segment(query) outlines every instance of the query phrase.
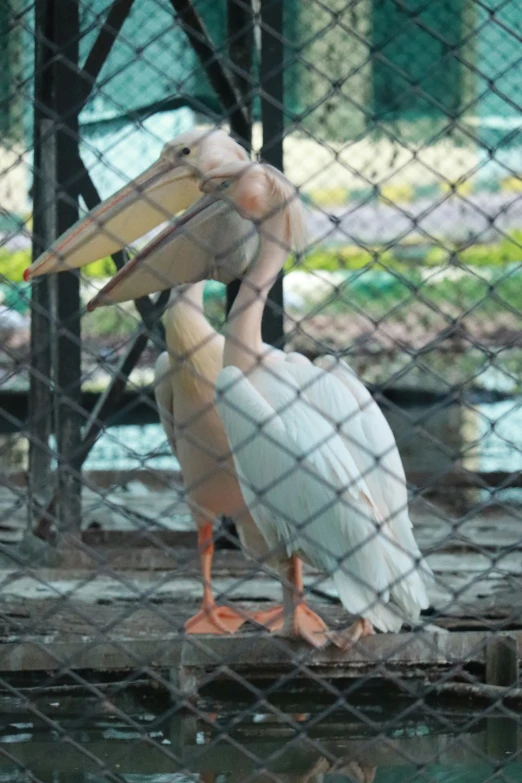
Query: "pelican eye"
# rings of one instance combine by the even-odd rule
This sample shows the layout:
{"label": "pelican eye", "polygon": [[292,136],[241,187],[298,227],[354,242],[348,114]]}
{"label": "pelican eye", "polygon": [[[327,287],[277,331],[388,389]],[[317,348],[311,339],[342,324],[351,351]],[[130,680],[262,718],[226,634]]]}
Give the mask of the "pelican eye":
{"label": "pelican eye", "polygon": [[190,155],[191,151],[190,147],[184,147],[180,150],[180,154],[184,156],[186,156]]}
{"label": "pelican eye", "polygon": [[217,189],[220,191],[224,191],[228,189],[231,184],[231,180],[224,180],[218,185]]}

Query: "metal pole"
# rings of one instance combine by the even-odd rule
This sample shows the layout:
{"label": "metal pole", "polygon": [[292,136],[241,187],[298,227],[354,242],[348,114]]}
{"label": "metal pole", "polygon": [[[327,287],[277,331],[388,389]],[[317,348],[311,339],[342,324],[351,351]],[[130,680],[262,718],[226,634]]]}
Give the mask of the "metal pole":
{"label": "metal pole", "polygon": [[[260,71],[261,93],[261,114],[263,133],[263,145],[261,153],[262,160],[283,171],[284,102],[283,82],[284,66],[283,22],[284,0],[261,0],[261,56]],[[282,347],[284,343],[283,282],[282,272],[270,292],[263,318],[262,331],[264,342]]]}
{"label": "metal pole", "polygon": [[83,81],[81,87],[81,105],[84,106],[91,94],[97,79],[118,37],[119,33],[131,10],[134,0],[114,0],[107,14],[106,19],[100,29],[97,37],[84,63],[80,75]]}
{"label": "metal pole", "polygon": [[[51,282],[45,277],[33,282],[31,294],[31,357],[29,387],[29,417],[28,422],[29,444],[29,504],[29,530],[33,530],[42,509],[48,501],[51,493],[51,453],[48,446],[52,425],[51,340]],[[52,113],[52,68],[51,64],[52,52],[49,43],[52,37],[52,3],[47,0],[43,0],[35,5],[35,49],[34,118],[33,122],[34,146],[33,225],[33,261],[52,242],[56,231],[55,201],[54,196],[55,166],[53,137],[50,117]]]}
{"label": "metal pole", "polygon": [[239,135],[243,138],[248,138],[248,124],[245,114],[241,108],[236,92],[221,63],[219,51],[212,42],[198,13],[191,0],[170,0],[178,20],[203,68],[222,105],[230,114],[240,131]]}
{"label": "metal pole", "polygon": [[[41,538],[49,539],[57,508],[62,542],[66,544],[71,533],[78,532],[80,525],[81,497],[80,472],[106,416],[119,399],[127,377],[147,344],[148,338],[139,328],[107,391],[102,395],[94,413],[88,418],[82,438],[75,443],[75,434],[81,426],[83,418],[79,409],[81,388],[79,301],[77,279],[70,274],[65,293],[56,290],[57,280],[53,287],[54,301],[50,296],[46,309],[48,314],[58,299],[64,318],[69,318],[72,328],[58,340],[45,338],[45,345],[49,351],[49,365],[54,364],[56,376],[60,375],[65,384],[72,380],[71,407],[66,411],[67,391],[56,400],[61,430],[59,427],[60,476],[52,494],[49,490],[33,514],[32,529]],[[64,124],[61,128],[67,137],[61,160],[62,179],[60,189],[64,202],[70,206],[70,215],[63,209],[60,217],[64,226],[77,218],[77,196],[81,193],[88,208],[93,209],[101,199],[79,155],[78,115],[91,94],[95,81],[108,57],[135,0],[114,0],[105,20],[80,72],[73,66],[78,54],[77,48],[72,49],[75,37],[72,32],[76,25],[75,17],[68,20],[70,36],[56,42],[65,49],[56,59],[68,72],[58,73],[60,89],[54,92]],[[46,241],[37,251],[36,256],[58,235],[56,208],[57,177],[55,122],[47,119],[48,149],[42,149],[43,167],[42,180],[49,189],[49,201],[53,222]],[[163,341],[164,335],[159,316],[170,292],[163,292],[154,306],[147,296],[134,302],[146,327]],[[74,364],[67,379],[67,364],[67,339],[75,343]],[[48,40],[54,40],[54,16],[49,11]],[[124,252],[112,255],[117,269],[124,265]],[[53,93],[51,74],[45,83],[52,97]],[[35,461],[34,474],[39,476],[39,466]],[[51,405],[49,401],[45,408],[50,414]],[[49,486],[49,468],[45,482]],[[42,70],[36,67],[37,77]],[[78,83],[73,83],[75,73]]]}
{"label": "metal pole", "polygon": [[[79,531],[81,522],[81,490],[79,449],[82,423],[81,407],[81,360],[80,295],[79,275],[76,271],[59,273],[54,280],[56,299],[56,324],[54,373],[55,383],[55,407],[58,460],[57,486],[58,490],[57,523],[62,545],[66,545],[70,537]],[[54,106],[56,114],[56,229],[59,236],[78,220],[79,130],[80,83],[78,79],[79,0],[67,0],[54,3],[54,41],[56,49],[54,69]]]}
{"label": "metal pole", "polygon": [[[228,52],[231,63],[237,68],[238,72],[233,74],[233,80],[247,119],[247,136],[243,138],[244,127],[237,121],[236,114],[231,116],[230,124],[231,132],[250,154],[252,142],[252,73],[253,55],[255,43],[254,30],[254,19],[252,5],[252,0],[228,0],[227,7]],[[240,281],[236,280],[227,286],[227,299],[226,308],[229,313],[239,289]]]}
{"label": "metal pole", "polygon": [[230,120],[232,132],[250,154],[251,149],[252,133],[252,75],[253,55],[255,43],[254,34],[254,18],[252,6],[252,0],[227,0],[227,11],[228,53],[232,67],[232,79],[238,95],[242,110],[247,120],[246,128],[238,118],[236,114],[232,114]]}

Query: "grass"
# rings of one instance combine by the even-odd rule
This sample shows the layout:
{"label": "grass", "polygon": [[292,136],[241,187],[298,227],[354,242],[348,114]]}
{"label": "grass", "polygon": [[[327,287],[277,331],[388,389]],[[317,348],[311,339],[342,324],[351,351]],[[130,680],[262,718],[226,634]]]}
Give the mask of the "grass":
{"label": "grass", "polygon": [[475,244],[459,250],[455,249],[452,254],[440,248],[434,248],[429,251],[426,260],[427,265],[436,265],[448,263],[455,259],[461,266],[478,267],[497,267],[509,264],[522,262],[522,231],[517,229],[497,243],[487,244]]}
{"label": "grass", "polygon": [[10,252],[4,248],[0,248],[0,275],[8,281],[15,283],[19,283],[23,281],[23,274],[30,262],[30,250],[23,250],[15,252]]}

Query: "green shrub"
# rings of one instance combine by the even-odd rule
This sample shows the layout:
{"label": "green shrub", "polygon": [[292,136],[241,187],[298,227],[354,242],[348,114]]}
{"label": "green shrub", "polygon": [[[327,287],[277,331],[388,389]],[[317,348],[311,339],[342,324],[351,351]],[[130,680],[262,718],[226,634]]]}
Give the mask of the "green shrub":
{"label": "green shrub", "polygon": [[133,333],[139,322],[139,316],[129,308],[115,307],[103,307],[95,310],[83,319],[82,326],[82,332],[84,338],[97,340],[100,337],[109,337],[113,340],[125,339]]}
{"label": "green shrub", "polygon": [[379,268],[388,267],[400,270],[408,267],[403,261],[396,258],[391,251],[383,251],[376,248],[373,252],[369,252],[355,246],[347,246],[345,247],[314,250],[298,261],[292,257],[287,262],[285,266],[286,271],[296,270],[309,271],[321,270],[326,271],[355,271],[372,267]]}
{"label": "green shrub", "polygon": [[13,252],[8,251],[4,248],[0,248],[0,275],[4,277],[11,282],[19,283],[23,281],[23,276],[25,269],[30,265],[30,249]]}
{"label": "green shrub", "polygon": [[472,267],[496,267],[522,261],[522,230],[514,231],[498,242],[487,244],[476,244],[466,248],[450,247],[446,249],[439,247],[428,248],[414,245],[400,245],[392,250],[382,250],[374,247],[371,252],[355,246],[312,250],[299,264],[292,257],[286,264],[286,271],[293,269],[334,271],[345,270],[355,271],[367,267],[383,268],[402,273],[418,265],[427,266],[443,266],[449,264],[464,265]]}
{"label": "green shrub", "polygon": [[[489,244],[477,244],[467,248],[460,249],[456,247],[446,249],[438,247],[398,246],[392,250],[383,250],[374,247],[370,251],[354,246],[314,249],[298,262],[291,256],[285,266],[286,271],[297,269],[308,271],[322,270],[327,271],[355,271],[367,268],[384,269],[404,273],[417,266],[435,266],[451,264],[460,264],[472,267],[496,267],[522,261],[522,230],[517,230],[498,242]],[[14,283],[22,282],[24,270],[30,265],[31,259],[30,249],[12,252],[0,247],[0,276]],[[115,268],[111,258],[107,257],[82,268],[82,274],[87,277],[96,279],[109,277],[114,274]]]}
{"label": "green shrub", "polygon": [[[0,277],[4,277],[9,281],[15,283],[23,282],[23,276],[25,269],[31,264],[31,249],[12,252],[4,248],[0,248]],[[113,275],[116,270],[112,258],[108,257],[88,265],[82,269],[82,274],[88,277],[96,279],[109,277]]]}
{"label": "green shrub", "polygon": [[473,267],[495,267],[510,264],[515,262],[522,263],[522,231],[518,230],[513,232],[498,242],[487,244],[475,244],[464,249],[455,248],[449,252],[441,248],[433,248],[428,251],[426,258],[426,265],[441,265],[449,263],[452,256],[456,263]]}

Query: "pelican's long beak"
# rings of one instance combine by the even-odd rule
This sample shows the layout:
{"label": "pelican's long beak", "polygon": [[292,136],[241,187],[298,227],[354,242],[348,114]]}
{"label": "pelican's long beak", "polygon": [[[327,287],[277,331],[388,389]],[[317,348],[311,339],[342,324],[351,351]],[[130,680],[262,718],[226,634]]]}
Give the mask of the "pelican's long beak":
{"label": "pelican's long beak", "polygon": [[26,270],[24,277],[26,282],[37,276],[83,266],[113,253],[142,236],[190,205],[199,198],[198,179],[196,169],[186,163],[176,163],[161,158],[138,177],[95,208],[65,233]]}
{"label": "pelican's long beak", "polygon": [[88,304],[90,311],[102,306],[128,301],[185,283],[191,283],[206,279],[215,279],[228,283],[240,276],[249,265],[258,252],[260,241],[259,233],[251,221],[245,219],[229,204],[213,195],[203,197],[145,247],[108,282]]}

